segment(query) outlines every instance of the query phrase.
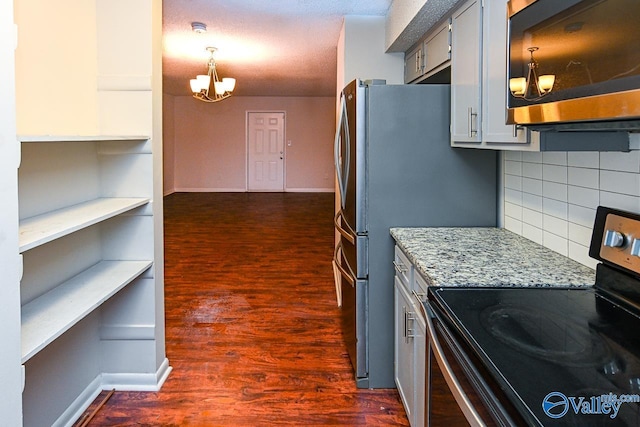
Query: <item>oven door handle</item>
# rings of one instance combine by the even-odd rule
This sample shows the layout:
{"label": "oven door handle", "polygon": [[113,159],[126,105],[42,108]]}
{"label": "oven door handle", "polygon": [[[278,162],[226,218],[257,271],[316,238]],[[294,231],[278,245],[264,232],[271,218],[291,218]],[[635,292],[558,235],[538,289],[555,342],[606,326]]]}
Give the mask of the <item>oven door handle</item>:
{"label": "oven door handle", "polygon": [[437,339],[436,330],[433,317],[424,312],[421,304],[421,308],[425,315],[428,332],[428,338],[429,344],[433,350],[438,364],[449,387],[455,399],[470,425],[474,427],[485,427],[485,424],[478,413],[474,408],[468,397],[462,388],[447,360],[441,345]]}

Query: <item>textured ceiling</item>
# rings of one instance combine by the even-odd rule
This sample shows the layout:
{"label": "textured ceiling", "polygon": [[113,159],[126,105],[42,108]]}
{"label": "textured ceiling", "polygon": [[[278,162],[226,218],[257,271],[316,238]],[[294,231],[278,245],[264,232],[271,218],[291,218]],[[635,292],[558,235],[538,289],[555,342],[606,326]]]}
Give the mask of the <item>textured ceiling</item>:
{"label": "textured ceiling", "polygon": [[[236,77],[237,85],[233,95],[242,96],[334,96],[336,80],[336,47],[344,15],[385,15],[392,0],[163,0],[163,80],[165,93],[176,95],[190,95],[189,80],[197,74],[205,74],[208,56],[206,46],[219,48],[215,55],[219,77]],[[195,21],[206,24],[208,28],[206,33],[199,34],[192,31],[190,24]]]}

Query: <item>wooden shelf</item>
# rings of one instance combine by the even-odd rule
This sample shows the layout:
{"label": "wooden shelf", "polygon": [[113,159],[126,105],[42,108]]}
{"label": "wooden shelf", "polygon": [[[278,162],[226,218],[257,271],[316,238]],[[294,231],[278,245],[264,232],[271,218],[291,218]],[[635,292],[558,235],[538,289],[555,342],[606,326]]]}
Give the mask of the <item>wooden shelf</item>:
{"label": "wooden shelf", "polygon": [[19,234],[19,251],[23,252],[61,237],[103,221],[150,202],[148,198],[99,198],[87,202],[32,217],[20,221]]}
{"label": "wooden shelf", "polygon": [[118,135],[119,136],[101,135],[84,136],[76,135],[72,136],[56,135],[18,135],[18,140],[23,143],[38,142],[84,142],[118,141],[144,141],[149,139],[149,137],[137,135],[128,136]]}
{"label": "wooden shelf", "polygon": [[112,296],[140,275],[152,265],[152,261],[102,261],[92,267],[30,302],[22,306],[22,363],[24,363],[50,343],[85,317]]}

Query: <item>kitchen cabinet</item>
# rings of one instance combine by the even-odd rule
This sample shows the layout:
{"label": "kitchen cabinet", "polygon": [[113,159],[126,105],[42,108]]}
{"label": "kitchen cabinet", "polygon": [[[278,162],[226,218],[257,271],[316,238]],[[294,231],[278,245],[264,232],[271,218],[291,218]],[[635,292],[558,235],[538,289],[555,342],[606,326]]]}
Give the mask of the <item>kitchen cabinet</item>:
{"label": "kitchen cabinet", "polygon": [[411,330],[415,317],[410,297],[405,287],[396,276],[394,290],[395,314],[395,370],[394,375],[397,388],[405,409],[406,414],[412,425],[414,425],[415,414],[415,404],[414,371],[413,367],[414,361],[413,341],[411,337]]}
{"label": "kitchen cabinet", "polygon": [[472,0],[465,3],[452,14],[452,116],[451,145],[478,148],[539,150],[539,139],[531,138],[531,133],[524,128],[506,124],[506,89],[507,33],[506,0],[482,3],[477,0]]}
{"label": "kitchen cabinet", "polygon": [[451,71],[451,138],[452,144],[463,142],[480,143],[482,134],[480,126],[482,121],[481,104],[481,55],[482,47],[481,28],[482,9],[480,0],[469,0],[452,13],[452,48]]}
{"label": "kitchen cabinet", "polygon": [[394,282],[395,331],[394,346],[394,378],[409,421],[412,426],[424,426],[425,403],[425,383],[426,323],[419,306],[419,299],[426,294],[426,286],[423,280],[415,273],[414,268],[408,259],[397,246],[395,250],[394,264],[396,271]]}
{"label": "kitchen cabinet", "polygon": [[421,42],[410,51],[406,53],[405,58],[405,83],[413,82],[423,75],[424,66],[423,61],[423,43]]}
{"label": "kitchen cabinet", "polygon": [[507,0],[496,0],[483,3],[483,13],[482,39],[484,39],[482,53],[482,140],[488,144],[519,144],[519,146],[525,146],[530,143],[529,132],[523,127],[506,124],[507,73]]}
{"label": "kitchen cabinet", "polygon": [[450,65],[451,53],[451,19],[447,19],[427,35],[424,42],[425,59],[424,60],[425,75],[429,76],[442,70]]}
{"label": "kitchen cabinet", "polygon": [[[451,21],[449,18],[436,26],[417,42],[417,44],[405,54],[405,83],[418,83],[429,79],[435,76],[442,71],[449,67],[451,56]],[[433,79],[433,83],[449,83],[448,73],[445,79],[441,78]]]}

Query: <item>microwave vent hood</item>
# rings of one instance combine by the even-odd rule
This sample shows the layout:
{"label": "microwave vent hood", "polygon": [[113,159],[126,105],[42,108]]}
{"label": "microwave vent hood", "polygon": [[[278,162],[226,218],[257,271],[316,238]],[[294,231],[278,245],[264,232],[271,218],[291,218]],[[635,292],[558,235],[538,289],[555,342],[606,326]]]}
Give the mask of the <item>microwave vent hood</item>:
{"label": "microwave vent hood", "polygon": [[636,132],[640,131],[640,118],[630,120],[604,121],[570,122],[547,123],[527,124],[522,124],[532,131],[546,132],[544,131],[565,132],[585,132],[589,131],[610,132]]}
{"label": "microwave vent hood", "polygon": [[534,130],[577,131],[640,131],[640,29],[640,0],[508,0],[507,123],[522,125]]}

